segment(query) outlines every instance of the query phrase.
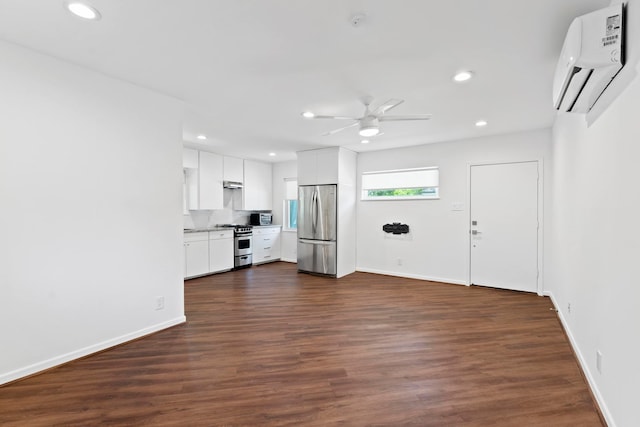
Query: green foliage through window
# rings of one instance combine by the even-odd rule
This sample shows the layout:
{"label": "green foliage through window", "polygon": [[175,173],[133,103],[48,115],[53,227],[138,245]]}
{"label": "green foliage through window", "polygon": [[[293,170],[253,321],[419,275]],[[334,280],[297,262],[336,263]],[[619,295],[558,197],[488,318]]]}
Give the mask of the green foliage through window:
{"label": "green foliage through window", "polygon": [[430,196],[438,194],[435,188],[405,188],[403,189],[399,189],[367,190],[367,197],[399,197],[406,196],[404,197],[419,196]]}

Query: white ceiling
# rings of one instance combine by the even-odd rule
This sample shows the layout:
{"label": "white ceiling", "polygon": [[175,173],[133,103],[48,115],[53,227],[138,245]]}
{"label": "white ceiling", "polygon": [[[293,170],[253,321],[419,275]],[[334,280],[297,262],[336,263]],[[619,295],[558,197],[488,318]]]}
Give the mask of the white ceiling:
{"label": "white ceiling", "polygon": [[[574,17],[609,5],[609,0],[321,0],[89,0],[103,15],[99,22],[84,21],[67,13],[62,0],[0,0],[0,38],[104,73],[185,101],[184,143],[197,146],[196,134],[204,133],[210,138],[199,147],[224,154],[267,161],[294,160],[296,150],[339,145],[358,151],[382,149],[548,127],[552,124],[551,86],[554,68],[569,24]],[[378,103],[394,97],[406,100],[389,114],[432,113],[432,120],[422,122],[382,122],[382,134],[363,146],[355,128],[328,137],[321,134],[346,124],[342,121],[302,119],[300,113],[307,109],[319,114],[360,116],[363,110],[360,98],[372,95]],[[460,69],[474,70],[475,79],[459,85],[450,79]],[[364,22],[355,28],[349,19],[356,14],[365,14]],[[473,126],[479,118],[490,123],[485,129]]]}

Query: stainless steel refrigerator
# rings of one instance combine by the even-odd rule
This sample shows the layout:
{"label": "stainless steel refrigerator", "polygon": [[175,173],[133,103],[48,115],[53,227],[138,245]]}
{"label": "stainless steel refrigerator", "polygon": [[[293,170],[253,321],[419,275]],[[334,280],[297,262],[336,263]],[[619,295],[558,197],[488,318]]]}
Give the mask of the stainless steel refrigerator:
{"label": "stainless steel refrigerator", "polygon": [[336,243],[337,229],[337,185],[311,185],[309,186],[299,186],[298,215],[298,234],[297,259],[298,271],[327,275],[335,277],[337,272],[337,247]]}

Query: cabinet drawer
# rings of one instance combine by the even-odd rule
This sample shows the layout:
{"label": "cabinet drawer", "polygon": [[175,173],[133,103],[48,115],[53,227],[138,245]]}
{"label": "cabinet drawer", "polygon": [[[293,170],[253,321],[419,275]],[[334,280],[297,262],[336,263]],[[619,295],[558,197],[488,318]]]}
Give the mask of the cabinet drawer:
{"label": "cabinet drawer", "polygon": [[280,259],[276,254],[271,252],[271,250],[259,250],[253,253],[253,264],[259,264],[274,261],[276,261]]}
{"label": "cabinet drawer", "polygon": [[184,239],[183,237],[184,242],[199,241],[204,240],[208,240],[208,237],[209,233],[205,231],[205,232],[184,233]]}
{"label": "cabinet drawer", "polygon": [[267,261],[274,260],[275,259],[271,253],[265,253],[267,254],[262,254],[257,257],[254,259],[254,263],[258,263]]}
{"label": "cabinet drawer", "polygon": [[209,234],[209,240],[216,240],[233,238],[233,230],[224,230],[222,231],[210,231]]}
{"label": "cabinet drawer", "polygon": [[257,250],[262,250],[269,251],[276,242],[276,237],[278,236],[256,236],[253,241],[254,247]]}
{"label": "cabinet drawer", "polygon": [[255,227],[257,228],[253,228],[253,234],[259,236],[265,235],[276,234],[280,233],[280,227],[263,227],[259,228]]}

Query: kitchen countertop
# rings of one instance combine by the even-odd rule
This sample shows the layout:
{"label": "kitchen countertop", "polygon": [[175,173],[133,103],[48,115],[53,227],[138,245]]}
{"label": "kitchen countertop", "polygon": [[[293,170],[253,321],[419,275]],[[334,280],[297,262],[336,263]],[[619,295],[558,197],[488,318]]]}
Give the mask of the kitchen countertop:
{"label": "kitchen countertop", "polygon": [[[213,226],[215,227],[200,228],[188,229],[183,229],[184,234],[185,233],[190,233],[216,231],[233,230],[232,228],[224,227],[217,227]],[[252,228],[263,228],[276,227],[281,228],[282,226],[281,225],[273,224],[274,225],[252,226]]]}
{"label": "kitchen countertop", "polygon": [[220,227],[210,227],[206,228],[201,228],[187,229],[183,229],[183,232],[186,233],[207,232],[212,231],[223,231],[228,230],[233,231],[233,229],[232,228]]}

